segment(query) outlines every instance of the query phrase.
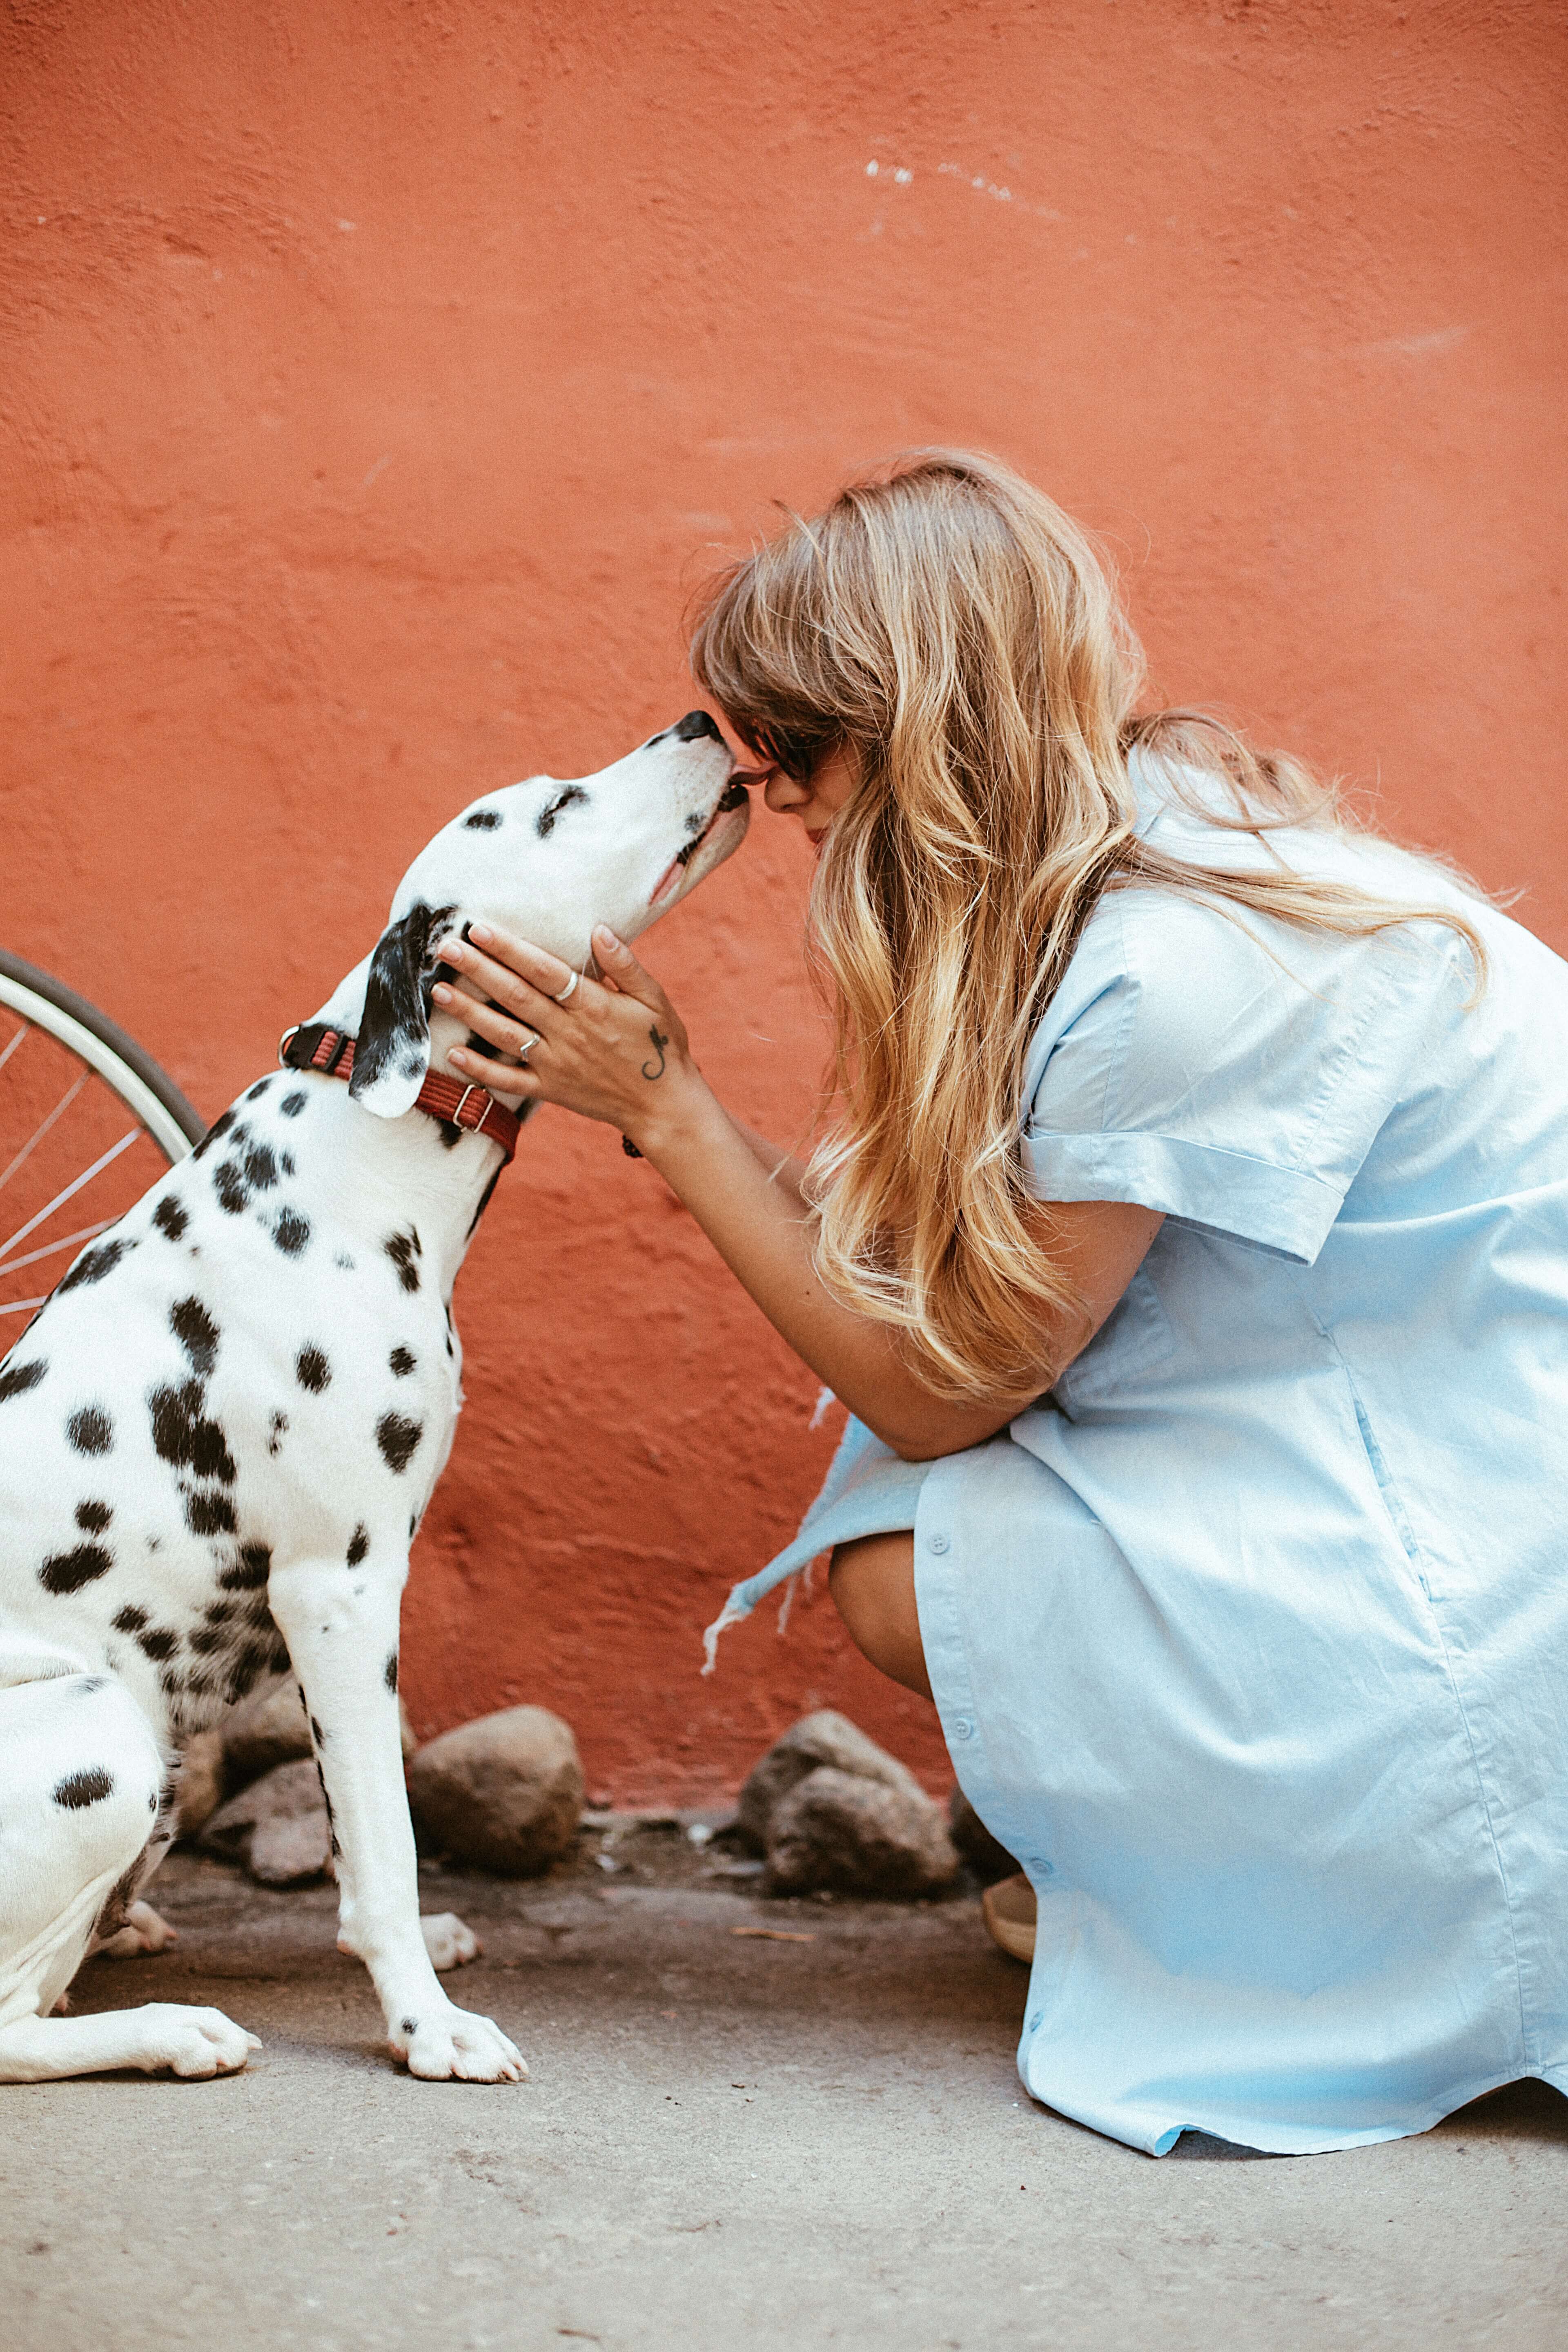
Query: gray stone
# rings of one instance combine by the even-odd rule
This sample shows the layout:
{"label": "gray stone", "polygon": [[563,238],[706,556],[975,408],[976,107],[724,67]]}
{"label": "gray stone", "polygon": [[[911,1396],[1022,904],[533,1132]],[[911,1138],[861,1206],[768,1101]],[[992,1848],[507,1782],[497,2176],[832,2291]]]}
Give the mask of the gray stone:
{"label": "gray stone", "polygon": [[1016,1874],[1021,1866],[1016,1858],[997,1841],[966,1798],[961,1787],[955,1784],[949,1801],[949,1823],[953,1843],[983,1885],[990,1885]]}
{"label": "gray stone", "polygon": [[283,1764],[311,1757],[310,1727],[296,1682],[290,1675],[268,1677],[232,1711],[220,1725],[227,1787],[237,1790]]}
{"label": "gray stone", "polygon": [[907,1788],[821,1765],[800,1779],[773,1811],[768,1832],[766,1890],[773,1894],[797,1894],[821,1889],[903,1898],[934,1894],[950,1885],[960,1865],[941,1808],[912,1782]]}
{"label": "gray stone", "polygon": [[563,1720],[542,1708],[522,1706],[483,1717],[439,1736],[417,1750],[407,1769],[410,1801],[422,1847],[507,1875],[538,1874],[568,1848],[576,1833],[584,1805],[584,1779],[574,1736]]}
{"label": "gray stone", "polygon": [[195,1839],[221,1803],[226,1792],[226,1763],[222,1731],[218,1729],[193,1735],[182,1750],[174,1793],[175,1833],[182,1839]]}
{"label": "gray stone", "polygon": [[773,1813],[781,1802],[809,1773],[825,1767],[928,1801],[912,1774],[839,1713],[824,1709],[800,1719],[762,1757],[743,1785],[737,1810],[737,1825],[742,1837],[758,1852],[767,1849]]}
{"label": "gray stone", "polygon": [[331,1874],[331,1829],[314,1761],[297,1760],[277,1766],[219,1809],[209,1821],[198,1843],[208,1851],[243,1862],[252,1876],[262,1884],[282,1886],[307,1883]]}

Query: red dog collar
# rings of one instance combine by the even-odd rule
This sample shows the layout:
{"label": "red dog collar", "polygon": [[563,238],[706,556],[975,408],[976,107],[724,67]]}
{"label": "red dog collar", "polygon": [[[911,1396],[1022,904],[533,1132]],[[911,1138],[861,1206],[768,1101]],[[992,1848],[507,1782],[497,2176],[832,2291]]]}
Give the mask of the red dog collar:
{"label": "red dog collar", "polygon": [[[488,1137],[501,1148],[506,1163],[513,1159],[521,1121],[481,1086],[468,1084],[432,1072],[426,1076],[413,1106],[438,1121]],[[348,1081],[353,1066],[354,1041],[352,1036],[319,1024],[291,1027],[280,1038],[278,1059],[282,1066],[300,1070],[312,1070]]]}

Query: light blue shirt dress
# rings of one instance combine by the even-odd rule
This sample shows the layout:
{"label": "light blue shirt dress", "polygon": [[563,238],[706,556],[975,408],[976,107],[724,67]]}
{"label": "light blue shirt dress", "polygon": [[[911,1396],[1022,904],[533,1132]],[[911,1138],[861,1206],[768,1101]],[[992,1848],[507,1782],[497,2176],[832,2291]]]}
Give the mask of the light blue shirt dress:
{"label": "light blue shirt dress", "polygon": [[[1141,1202],[1167,1218],[1121,1303],[1055,1389],[994,1440],[932,1464],[902,1464],[854,1420],[795,1545],[731,1596],[721,1626],[833,1543],[912,1528],[921,1633],[956,1776],[984,1822],[1029,1872],[1039,1919],[1018,2067],[1037,2099],[1134,2147],[1163,2155],[1186,2127],[1271,2151],[1322,2151],[1417,2132],[1498,2084],[1536,2075],[1568,2092],[1568,967],[1512,920],[1366,837],[1299,831],[1272,836],[1290,866],[1401,898],[1461,906],[1486,940],[1491,977],[1478,1003],[1465,942],[1431,922],[1350,940],[1140,887],[1103,897],[1032,1045],[1021,1150],[1039,1198]],[[1271,853],[1188,814],[1143,770],[1142,831],[1173,856],[1263,868]]]}

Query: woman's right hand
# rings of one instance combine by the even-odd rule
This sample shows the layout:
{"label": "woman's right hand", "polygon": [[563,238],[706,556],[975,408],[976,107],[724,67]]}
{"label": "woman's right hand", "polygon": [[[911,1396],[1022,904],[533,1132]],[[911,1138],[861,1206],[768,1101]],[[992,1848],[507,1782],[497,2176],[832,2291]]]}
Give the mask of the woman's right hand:
{"label": "woman's right hand", "polygon": [[[615,934],[601,925],[592,937],[600,979],[576,975],[559,957],[489,926],[475,923],[466,940],[447,940],[438,955],[458,975],[456,985],[437,984],[434,1001],[501,1051],[522,1059],[521,1071],[507,1074],[506,1091],[526,1099],[546,1101],[616,1128],[649,1157],[705,1087],[690,1055],[688,1032],[662,987]],[[455,1073],[473,1084],[495,1084],[495,1064],[472,1049],[458,1047],[447,1056]]]}

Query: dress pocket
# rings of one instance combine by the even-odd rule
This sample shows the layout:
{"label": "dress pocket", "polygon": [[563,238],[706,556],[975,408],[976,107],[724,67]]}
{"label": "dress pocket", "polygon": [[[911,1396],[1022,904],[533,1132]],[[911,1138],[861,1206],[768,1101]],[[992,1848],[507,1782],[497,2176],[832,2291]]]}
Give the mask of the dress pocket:
{"label": "dress pocket", "polygon": [[1158,1289],[1145,1265],[1135,1273],[1121,1300],[1096,1337],[1057,1381],[1050,1395],[1069,1420],[1077,1418],[1080,1410],[1124,1402],[1175,1353],[1176,1340]]}

